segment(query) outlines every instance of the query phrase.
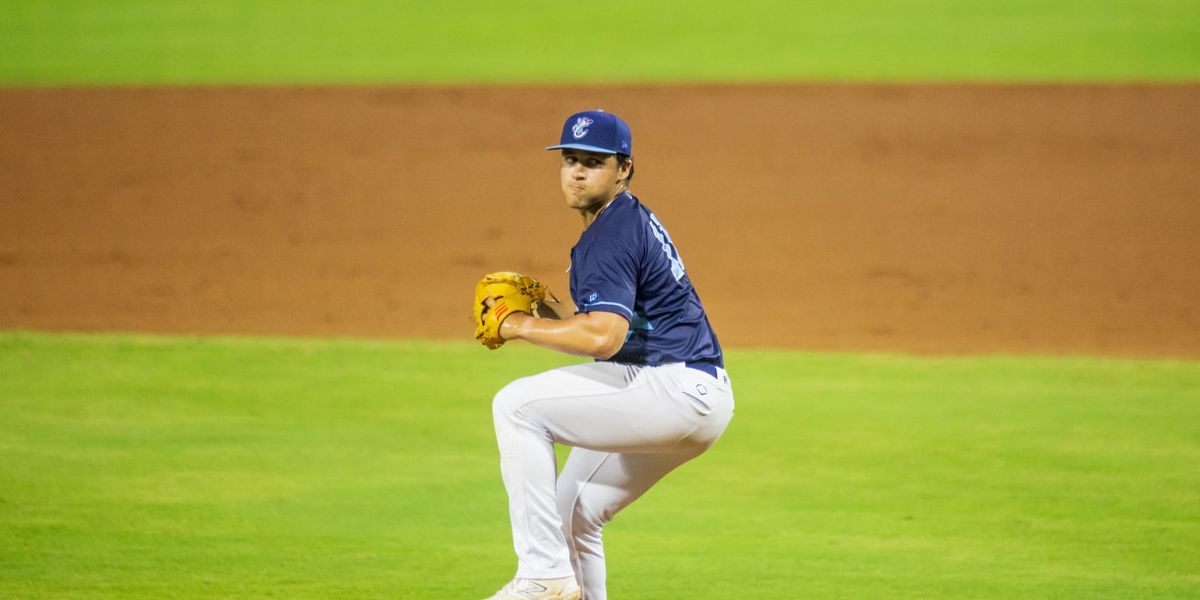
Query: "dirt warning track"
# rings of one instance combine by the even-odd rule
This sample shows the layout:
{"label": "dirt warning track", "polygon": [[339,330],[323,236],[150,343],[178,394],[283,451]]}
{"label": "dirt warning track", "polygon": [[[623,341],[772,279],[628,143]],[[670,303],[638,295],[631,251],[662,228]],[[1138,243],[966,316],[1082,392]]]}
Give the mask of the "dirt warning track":
{"label": "dirt warning track", "polygon": [[1200,357],[1200,86],[999,86],[779,85],[773,86],[205,89],[6,89],[0,97],[0,328],[449,338],[470,339],[468,312],[472,284],[485,271],[505,269],[529,272],[565,293],[568,250],[579,234],[579,218],[564,207],[557,190],[557,157],[541,148],[555,140],[562,117],[578,109],[602,107],[620,114],[633,125],[637,172],[633,189],[669,227],[725,345],[953,353],[1025,352]]}

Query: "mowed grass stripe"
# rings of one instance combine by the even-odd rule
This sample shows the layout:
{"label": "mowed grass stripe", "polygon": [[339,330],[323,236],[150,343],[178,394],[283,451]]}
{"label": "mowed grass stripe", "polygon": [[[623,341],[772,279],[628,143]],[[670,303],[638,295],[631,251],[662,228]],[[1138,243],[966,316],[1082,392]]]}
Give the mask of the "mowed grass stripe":
{"label": "mowed grass stripe", "polygon": [[569,8],[553,2],[496,3],[483,1],[414,3],[376,0],[278,2],[145,0],[8,2],[0,19],[0,85],[506,83],[850,80],[855,81],[1178,81],[1200,79],[1200,3],[1181,0],[1097,0],[1093,2],[1045,2],[1030,0],[991,0],[949,3],[932,0],[799,2],[763,0],[742,3],[611,0],[595,7]]}
{"label": "mowed grass stripe", "polygon": [[[490,395],[510,379],[575,361],[519,344],[494,352],[460,343],[0,333],[0,597],[29,598],[483,598],[512,574],[513,560],[490,420]],[[1196,597],[1200,587],[1200,362],[1018,357],[928,358],[741,350],[728,354],[739,407],[730,431],[711,453],[676,472],[611,524],[605,535],[614,598],[829,598]]]}

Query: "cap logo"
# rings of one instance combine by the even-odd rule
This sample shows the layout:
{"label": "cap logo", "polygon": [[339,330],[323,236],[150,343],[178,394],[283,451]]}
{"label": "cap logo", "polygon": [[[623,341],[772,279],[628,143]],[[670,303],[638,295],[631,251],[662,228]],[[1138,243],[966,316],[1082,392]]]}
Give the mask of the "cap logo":
{"label": "cap logo", "polygon": [[573,137],[576,139],[580,139],[586,136],[588,132],[588,128],[593,122],[592,118],[585,117],[579,117],[576,121],[572,128]]}

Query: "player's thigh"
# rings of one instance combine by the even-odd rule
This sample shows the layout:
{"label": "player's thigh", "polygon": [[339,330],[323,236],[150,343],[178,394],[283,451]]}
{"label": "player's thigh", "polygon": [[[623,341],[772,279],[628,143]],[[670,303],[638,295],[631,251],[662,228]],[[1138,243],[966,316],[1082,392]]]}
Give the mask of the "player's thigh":
{"label": "player's thigh", "polygon": [[621,392],[627,389],[631,380],[631,369],[627,366],[614,363],[596,362],[569,366],[550,370],[534,375],[518,379],[508,384],[497,393],[493,405],[499,411],[515,412],[527,404],[544,400],[576,396],[602,396]]}
{"label": "player's thigh", "polygon": [[630,423],[643,419],[654,407],[654,399],[645,382],[638,380],[636,367],[613,363],[597,362],[556,369],[514,381],[499,392],[493,403],[493,411],[498,423],[508,421],[547,432],[557,442],[573,446],[608,445],[624,448],[633,445],[648,445],[644,435],[628,431]]}
{"label": "player's thigh", "polygon": [[[515,381],[497,394],[494,406],[495,418],[525,425],[547,433],[555,442],[599,451],[644,453],[665,452],[683,452],[694,446],[708,447],[728,423],[729,408],[714,412],[701,406],[685,392],[691,388],[689,372],[699,377],[707,376],[685,368],[649,367],[598,362],[557,369]],[[731,400],[721,404],[730,408]]]}
{"label": "player's thigh", "polygon": [[628,383],[627,370],[616,364],[602,363],[589,363],[559,368],[515,380],[496,393],[492,404],[493,414],[498,434],[502,431],[508,431],[515,426],[543,431],[547,429],[538,413],[539,407],[548,403],[557,403],[563,398],[577,395],[602,397],[625,389]]}

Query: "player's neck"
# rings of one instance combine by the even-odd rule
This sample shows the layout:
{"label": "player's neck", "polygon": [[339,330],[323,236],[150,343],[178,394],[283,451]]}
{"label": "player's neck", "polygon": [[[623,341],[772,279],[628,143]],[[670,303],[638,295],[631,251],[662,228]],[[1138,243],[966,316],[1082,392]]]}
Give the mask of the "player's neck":
{"label": "player's neck", "polygon": [[629,189],[622,184],[608,201],[584,208],[579,210],[583,220],[583,228],[586,229],[594,222],[605,209],[614,202],[616,198],[626,192]]}

